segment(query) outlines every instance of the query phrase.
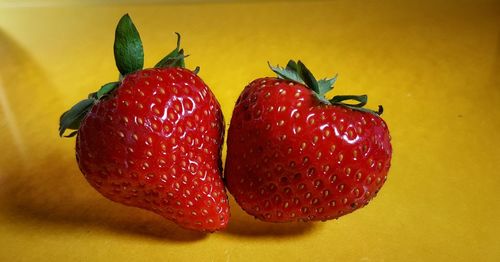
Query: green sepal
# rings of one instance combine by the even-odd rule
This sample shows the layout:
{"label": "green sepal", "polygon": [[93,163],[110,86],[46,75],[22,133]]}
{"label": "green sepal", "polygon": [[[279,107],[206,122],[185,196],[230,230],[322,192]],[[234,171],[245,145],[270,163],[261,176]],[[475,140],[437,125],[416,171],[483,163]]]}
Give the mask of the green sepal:
{"label": "green sepal", "polygon": [[273,66],[268,62],[268,64],[271,70],[277,74],[279,78],[280,78],[296,82],[301,84],[305,84],[301,77],[297,72],[297,71],[292,69],[290,66],[291,62],[296,63],[292,60],[291,59],[286,68],[283,68],[279,67],[279,65],[275,67]]}
{"label": "green sepal", "polygon": [[324,96],[327,92],[333,89],[338,75],[336,75],[332,78],[328,79],[322,79],[318,80],[318,84],[319,94],[320,95]]}
{"label": "green sepal", "polygon": [[[66,129],[73,130],[78,130],[81,122],[90,110],[94,104],[101,99],[106,96],[119,86],[120,82],[111,82],[104,85],[96,92],[90,93],[88,96],[88,98],[81,101],[76,104],[69,110],[62,114],[60,118],[59,135],[62,137]],[[76,135],[78,131],[75,131],[67,135],[63,137],[72,137]]]}
{"label": "green sepal", "polygon": [[305,85],[311,89],[315,92],[319,94],[319,86],[317,81],[313,75],[301,61],[296,62],[293,60],[289,60],[286,67],[282,68],[278,66],[274,67],[268,61],[268,64],[272,71],[276,73],[278,76],[280,78],[296,82]]}
{"label": "green sepal", "polygon": [[317,80],[315,78],[308,68],[299,60],[297,64],[297,71],[300,76],[307,86],[315,92],[319,94],[321,94],[320,93]]}
{"label": "green sepal", "polygon": [[119,86],[120,82],[111,82],[102,86],[96,93],[96,97],[97,99],[101,99],[104,96],[108,94],[112,91]]}
{"label": "green sepal", "polygon": [[[337,104],[348,105],[354,107],[363,107],[367,102],[367,95],[362,95],[358,96],[354,95],[337,95],[339,96],[334,96],[333,98],[329,100],[332,104]],[[344,101],[353,100],[358,102],[358,104],[349,104],[344,102]]]}
{"label": "green sepal", "polygon": [[[373,114],[380,115],[383,113],[383,108],[380,104],[378,107],[378,110],[376,111],[364,108],[364,107],[367,103],[368,98],[367,95],[358,95],[360,96],[352,95],[338,95],[329,100],[330,103],[334,105],[339,105],[347,107],[351,109],[365,112]],[[348,100],[353,100],[358,102],[357,104],[347,103],[343,101],[350,101]]]}
{"label": "green sepal", "polygon": [[[74,130],[78,130],[81,122],[86,115],[90,110],[96,101],[95,99],[84,99],[76,104],[69,110],[62,114],[60,118],[59,135],[62,136],[67,129]],[[73,133],[68,136],[74,135]]]}
{"label": "green sepal", "polygon": [[180,44],[181,38],[180,34],[176,32],[177,38],[177,44],[175,49],[173,50],[156,64],[155,67],[156,68],[175,67],[179,67],[183,68],[185,67],[185,63],[184,58],[188,57],[186,56],[188,55],[184,55],[184,50],[180,48]]}
{"label": "green sepal", "polygon": [[142,42],[140,36],[129,15],[125,14],[120,20],[116,28],[115,34],[114,53],[116,65],[121,75],[123,76],[136,71],[142,69],[144,64],[144,54]]}
{"label": "green sepal", "polygon": [[120,82],[121,81],[116,81],[118,82],[111,82],[104,85],[96,92],[90,93],[88,96],[89,99],[94,99],[98,100],[107,95],[119,86]]}
{"label": "green sepal", "polygon": [[64,137],[69,138],[74,137],[76,134],[77,136],[78,130],[77,130],[75,131],[74,131],[69,134],[64,136]]}
{"label": "green sepal", "polygon": [[294,72],[298,72],[298,68],[297,63],[293,60],[289,60],[288,64],[287,62],[286,70],[292,71]]}
{"label": "green sepal", "polygon": [[[325,78],[318,81],[307,67],[299,60],[296,62],[293,60],[289,60],[286,67],[282,68],[278,66],[274,67],[268,61],[268,64],[272,71],[278,75],[278,78],[284,79],[302,84],[312,90],[316,98],[324,104],[339,105],[352,109],[378,115],[382,114],[383,110],[382,106],[378,106],[378,111],[363,108],[367,103],[367,96],[365,95],[358,96],[352,95],[348,95],[336,96],[329,100],[325,96],[326,93],[333,89],[338,75],[331,78]],[[345,103],[349,100],[353,100],[358,102],[357,104]]]}
{"label": "green sepal", "polygon": [[378,105],[378,111],[376,112],[379,116],[380,115],[384,112],[384,109],[382,105]]}

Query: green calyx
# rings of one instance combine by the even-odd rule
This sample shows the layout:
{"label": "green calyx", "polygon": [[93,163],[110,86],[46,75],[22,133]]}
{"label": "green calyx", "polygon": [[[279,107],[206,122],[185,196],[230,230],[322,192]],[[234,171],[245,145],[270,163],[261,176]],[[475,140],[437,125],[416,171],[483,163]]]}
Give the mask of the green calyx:
{"label": "green calyx", "polygon": [[180,48],[180,42],[181,38],[180,34],[176,32],[177,38],[177,43],[176,48],[167,55],[162,59],[155,65],[155,68],[176,67],[180,67],[184,68],[185,66],[184,58],[188,56],[189,55],[184,55],[184,50]]}
{"label": "green calyx", "polygon": [[[377,111],[364,108],[367,102],[367,95],[338,95],[328,100],[325,96],[326,93],[333,90],[337,77],[337,75],[331,78],[326,78],[317,80],[308,68],[299,60],[296,63],[294,60],[290,60],[284,68],[277,66],[273,66],[268,63],[271,70],[277,74],[279,78],[288,80],[302,84],[311,89],[319,100],[326,104],[339,105],[355,110],[366,112],[378,115],[382,115],[383,108],[380,104]],[[347,101],[355,101],[358,103],[347,103]]]}
{"label": "green calyx", "polygon": [[[118,81],[108,83],[104,85],[96,92],[89,94],[87,99],[82,100],[61,115],[59,126],[59,135],[63,136],[67,130],[74,130],[69,134],[63,137],[71,137],[76,135],[81,122],[95,104],[112,94],[115,89],[120,86],[121,82],[125,76],[132,73],[143,69],[144,63],[144,54],[142,42],[139,33],[128,14],[124,14],[119,21],[115,31],[114,50],[115,63],[120,74]],[[184,58],[188,56],[184,54],[184,50],[180,48],[180,34],[176,32],[177,38],[177,43],[176,48],[156,64],[154,68],[185,67]],[[199,71],[199,66],[194,71],[196,75]]]}
{"label": "green calyx", "polygon": [[139,34],[129,15],[125,14],[120,20],[115,30],[114,53],[116,65],[121,75],[123,76],[136,71],[142,69],[144,64],[144,54],[142,42]]}
{"label": "green calyx", "polygon": [[76,135],[79,128],[81,122],[90,110],[98,101],[106,96],[117,87],[119,86],[120,82],[112,82],[104,85],[96,92],[89,94],[87,99],[82,100],[73,106],[67,111],[60,116],[59,132],[59,136],[63,136],[67,129],[72,130],[76,130],[65,136],[66,137],[72,137]]}

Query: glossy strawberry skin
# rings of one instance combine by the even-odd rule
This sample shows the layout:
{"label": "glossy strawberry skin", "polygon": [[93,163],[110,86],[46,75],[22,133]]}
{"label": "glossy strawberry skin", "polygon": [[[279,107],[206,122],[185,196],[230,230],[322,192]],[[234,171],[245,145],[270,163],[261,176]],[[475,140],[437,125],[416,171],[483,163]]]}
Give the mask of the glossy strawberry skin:
{"label": "glossy strawberry skin", "polygon": [[221,176],[222,169],[220,160],[224,131],[223,117],[218,102],[210,90],[197,75],[187,69],[179,68],[157,68],[138,71],[127,75],[119,87],[106,99],[100,100],[91,110],[82,123],[78,133],[76,151],[79,166],[89,183],[107,198],[120,203],[153,211],[175,222],[185,228],[212,232],[226,227],[229,216],[229,206]]}
{"label": "glossy strawberry skin", "polygon": [[274,78],[256,79],[244,89],[235,106],[228,134],[228,147],[225,174],[227,188],[245,211],[261,220],[275,222],[326,220],[340,217],[365,205],[376,195],[386,180],[390,164],[392,151],[389,132],[385,122],[374,114],[351,109],[337,105],[325,105],[307,87],[291,81]]}

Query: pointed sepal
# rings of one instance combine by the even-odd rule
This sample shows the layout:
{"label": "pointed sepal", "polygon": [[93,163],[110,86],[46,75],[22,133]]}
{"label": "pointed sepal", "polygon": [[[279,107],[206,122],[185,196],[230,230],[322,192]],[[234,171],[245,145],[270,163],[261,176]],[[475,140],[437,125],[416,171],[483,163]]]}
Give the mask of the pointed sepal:
{"label": "pointed sepal", "polygon": [[162,59],[155,65],[155,68],[176,67],[179,67],[184,68],[185,66],[184,57],[185,59],[188,55],[184,55],[184,50],[180,48],[180,44],[181,38],[180,34],[176,32],[177,38],[177,43],[176,48],[167,55]]}
{"label": "pointed sepal", "polygon": [[[340,105],[352,109],[379,115],[383,113],[383,107],[379,106],[377,111],[363,108],[367,103],[367,95],[362,95],[358,96],[354,95],[342,95],[336,96],[329,100],[325,97],[326,93],[332,90],[337,79],[338,74],[331,78],[325,78],[318,81],[307,67],[299,60],[296,62],[290,59],[285,68],[277,66],[272,66],[268,61],[268,64],[272,71],[278,75],[278,78],[284,79],[302,84],[314,92],[313,93],[323,104]],[[359,103],[348,103],[349,100],[357,101]]]}
{"label": "pointed sepal", "polygon": [[276,66],[272,66],[268,61],[268,64],[272,71],[276,73],[278,76],[280,78],[296,82],[301,84],[305,84],[301,77],[297,72],[296,70],[289,66],[291,62],[296,63],[292,60],[290,60],[290,61],[286,68],[283,68],[278,65]]}
{"label": "pointed sepal", "polygon": [[315,92],[319,94],[319,89],[317,80],[315,78],[308,68],[299,60],[297,64],[297,71],[306,85]]}
{"label": "pointed sepal", "polygon": [[112,92],[115,89],[119,86],[120,82],[111,82],[102,86],[96,93],[96,99],[100,99],[105,96]]}
{"label": "pointed sepal", "polygon": [[[59,131],[59,135],[62,136],[67,129],[74,130],[78,130],[81,122],[90,110],[94,104],[96,100],[94,99],[84,99],[76,104],[69,110],[62,114],[60,118]],[[66,137],[76,135],[72,133]]]}
{"label": "pointed sepal", "polygon": [[318,82],[319,95],[321,95],[323,96],[328,92],[334,88],[334,85],[337,79],[338,74],[337,76],[336,74],[333,78],[327,79],[320,79]]}
{"label": "pointed sepal", "polygon": [[114,53],[116,65],[122,77],[123,76],[136,71],[142,69],[144,64],[144,54],[142,42],[139,34],[129,15],[125,14],[120,20],[116,28],[115,34]]}
{"label": "pointed sepal", "polygon": [[[285,68],[279,66],[272,66],[268,61],[268,64],[272,71],[276,73],[278,76],[280,78],[292,81],[305,85],[316,93],[321,96],[322,95],[333,88],[333,84],[335,81],[336,77],[330,79],[326,79],[318,81],[316,79],[309,69],[300,61],[296,62],[290,59]],[[331,83],[329,87],[326,86]]]}

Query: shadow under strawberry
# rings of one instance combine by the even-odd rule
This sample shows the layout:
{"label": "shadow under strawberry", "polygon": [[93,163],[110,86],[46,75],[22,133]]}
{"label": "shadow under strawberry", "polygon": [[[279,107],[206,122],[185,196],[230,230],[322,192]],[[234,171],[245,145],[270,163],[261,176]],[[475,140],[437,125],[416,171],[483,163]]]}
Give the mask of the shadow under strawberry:
{"label": "shadow under strawberry", "polygon": [[61,162],[60,154],[53,152],[44,159],[36,162],[36,166],[15,166],[5,175],[2,192],[4,193],[1,204],[6,207],[10,217],[14,218],[14,224],[20,224],[25,228],[24,224],[29,223],[55,229],[52,232],[77,233],[102,230],[125,235],[134,235],[161,240],[180,241],[193,241],[205,238],[206,234],[182,229],[171,222],[155,214],[135,208],[123,206],[112,202],[106,199],[93,190],[75,168],[71,158]]}
{"label": "shadow under strawberry", "polygon": [[[0,55],[2,62],[0,69],[0,87],[7,102],[2,108],[8,108],[9,112],[2,111],[2,121],[7,119],[6,113],[16,121],[6,122],[0,131],[3,150],[9,148],[9,152],[0,155],[0,207],[2,220],[9,222],[9,227],[19,227],[19,231],[29,230],[36,234],[69,234],[95,232],[100,234],[102,231],[122,235],[138,236],[165,241],[194,241],[206,238],[205,234],[184,230],[160,216],[135,208],[123,206],[107,200],[90,187],[77,168],[71,142],[62,144],[52,128],[59,120],[59,113],[64,106],[59,102],[61,98],[45,76],[43,70],[19,44],[0,29]],[[31,114],[25,117],[26,108],[30,108]],[[48,230],[38,231],[38,227],[51,228]]]}
{"label": "shadow under strawberry", "polygon": [[289,223],[273,223],[260,221],[245,212],[241,208],[236,202],[232,196],[230,196],[231,217],[227,229],[222,233],[247,237],[285,237],[305,235],[313,232],[322,226],[320,223],[307,223],[303,222]]}

